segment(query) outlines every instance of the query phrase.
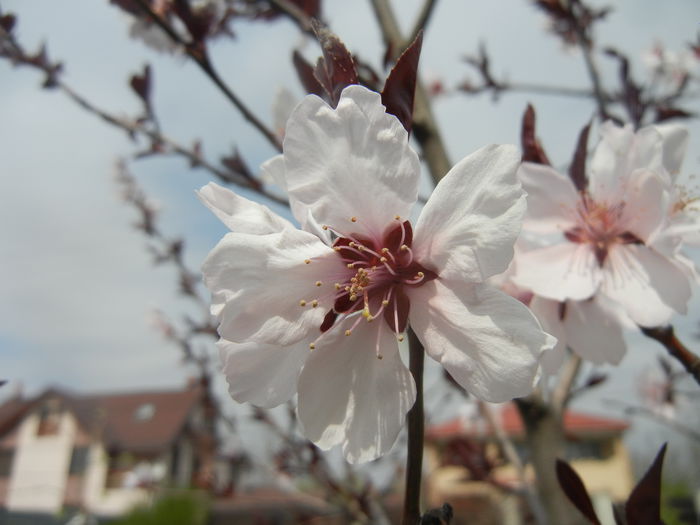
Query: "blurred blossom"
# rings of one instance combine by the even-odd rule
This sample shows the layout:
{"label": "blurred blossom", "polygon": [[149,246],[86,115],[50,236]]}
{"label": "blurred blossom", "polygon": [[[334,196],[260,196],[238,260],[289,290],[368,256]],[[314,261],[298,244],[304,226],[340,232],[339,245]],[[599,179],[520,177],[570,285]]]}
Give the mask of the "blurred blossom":
{"label": "blurred blossom", "polygon": [[212,292],[212,313],[219,318],[220,349],[232,396],[239,401],[249,401],[262,406],[275,406],[299,393],[298,413],[305,435],[324,450],[341,444],[346,458],[353,462],[372,460],[390,449],[416,396],[413,378],[399,356],[398,344],[410,323],[429,355],[442,364],[462,387],[481,399],[498,402],[530,393],[538,368],[541,352],[555,344],[524,305],[483,282],[508,267],[525,206],[525,196],[515,176],[520,156],[513,146],[488,146],[463,159],[439,183],[414,227],[407,219],[416,200],[420,170],[419,158],[409,145],[407,132],[397,118],[386,113],[379,95],[358,85],[346,87],[335,110],[316,96],[307,96],[296,108],[285,126],[284,153],[262,165],[269,176],[288,192],[292,212],[301,225],[301,231],[263,206],[211,183],[201,190],[200,199],[232,230],[212,251],[203,265],[205,283]]}
{"label": "blurred blossom", "polygon": [[652,327],[666,324],[674,312],[684,313],[691,294],[691,285],[696,279],[693,264],[679,251],[685,237],[697,234],[700,226],[694,213],[679,210],[681,195],[686,195],[675,184],[687,143],[687,131],[677,126],[650,126],[635,133],[631,126],[620,127],[608,121],[601,126],[602,139],[593,154],[586,189],[578,191],[570,179],[546,165],[523,163],[519,175],[528,194],[528,211],[524,229],[555,238],[547,245],[518,253],[513,283],[540,296],[530,304],[544,326],[583,357],[594,362],[618,363],[625,351],[621,327],[630,320],[642,326]]}
{"label": "blurred blossom", "polygon": [[672,51],[667,49],[660,43],[656,43],[653,47],[642,54],[642,61],[652,77],[662,82],[672,89],[678,87],[688,76],[696,74],[699,62],[697,55],[690,49],[683,49],[679,51]]}

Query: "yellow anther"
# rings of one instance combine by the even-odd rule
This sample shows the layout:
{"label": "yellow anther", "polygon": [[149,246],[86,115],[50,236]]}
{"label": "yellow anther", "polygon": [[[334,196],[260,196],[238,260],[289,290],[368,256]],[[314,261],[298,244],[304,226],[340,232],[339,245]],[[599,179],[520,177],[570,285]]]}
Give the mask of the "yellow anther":
{"label": "yellow anther", "polygon": [[398,215],[396,215],[395,218],[395,220],[399,220],[402,218]]}
{"label": "yellow anther", "polygon": [[365,247],[361,245],[357,245],[357,247],[358,251],[362,252],[365,248]]}
{"label": "yellow anther", "polygon": [[371,318],[371,315],[368,309],[367,308],[363,309],[363,310],[361,315],[366,318],[368,319]]}
{"label": "yellow anther", "polygon": [[357,222],[357,217],[354,217],[354,216],[350,218],[350,221],[353,222]]}
{"label": "yellow anther", "polygon": [[328,226],[327,225],[323,225],[322,228],[324,230],[328,230]]}
{"label": "yellow anther", "polygon": [[399,342],[402,342],[404,340],[404,336],[403,335],[399,335],[397,338]]}
{"label": "yellow anther", "polygon": [[422,278],[423,278],[425,274],[423,273],[425,272],[420,271],[417,273],[417,277]]}
{"label": "yellow anther", "polygon": [[313,308],[316,308],[318,305],[319,304],[317,300],[313,300],[311,304]]}
{"label": "yellow anther", "polygon": [[315,348],[315,344],[314,343],[310,343],[309,345],[309,349],[312,350],[316,349]]}
{"label": "yellow anther", "polygon": [[315,285],[318,287],[322,286],[322,282],[321,281],[317,281],[316,280]]}
{"label": "yellow anther", "polygon": [[381,257],[380,260],[380,262],[385,263],[387,262],[387,258],[385,257]]}
{"label": "yellow anther", "polygon": [[386,300],[382,300],[382,304],[383,306],[387,306],[389,305],[389,301],[385,299]]}
{"label": "yellow anther", "polygon": [[342,287],[339,283],[335,283],[334,286],[336,290],[340,290]]}
{"label": "yellow anther", "polygon": [[351,241],[349,244],[350,247],[357,247],[357,244],[356,243]]}
{"label": "yellow anther", "polygon": [[351,294],[350,297],[350,301],[356,301],[357,299],[357,295],[353,294]]}
{"label": "yellow anther", "polygon": [[404,244],[402,245],[401,245],[400,249],[401,251],[405,251],[408,250],[408,246]]}
{"label": "yellow anther", "polygon": [[305,259],[304,262],[306,264],[310,264],[311,262],[311,260],[309,259]]}
{"label": "yellow anther", "polygon": [[345,334],[346,336],[350,336],[352,332],[350,331],[352,330],[347,329],[349,330],[345,330]]}
{"label": "yellow anther", "polygon": [[354,268],[354,263],[348,263],[347,266],[347,268],[351,268],[350,269]]}
{"label": "yellow anther", "polygon": [[349,286],[345,286],[345,291],[350,291],[351,287]]}
{"label": "yellow anther", "polygon": [[384,253],[385,254],[389,252],[389,249],[385,247],[381,249],[381,253]]}
{"label": "yellow anther", "polygon": [[300,300],[299,303],[299,305],[303,307],[307,304],[305,300]]}
{"label": "yellow anther", "polygon": [[380,354],[377,354],[377,359],[382,360],[383,358],[384,357]]}
{"label": "yellow anther", "polygon": [[338,252],[342,249],[341,248],[340,246],[336,246],[332,248],[334,249],[334,250]]}

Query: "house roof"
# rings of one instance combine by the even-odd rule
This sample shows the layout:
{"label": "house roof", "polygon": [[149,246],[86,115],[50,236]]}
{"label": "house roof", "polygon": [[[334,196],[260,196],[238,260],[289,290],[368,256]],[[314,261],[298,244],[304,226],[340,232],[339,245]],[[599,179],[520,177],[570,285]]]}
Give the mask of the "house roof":
{"label": "house roof", "polygon": [[201,398],[203,392],[197,387],[189,387],[183,390],[171,391],[151,391],[90,395],[72,394],[59,390],[51,389],[34,398],[26,400],[13,399],[0,406],[0,434],[3,434],[15,426],[21,418],[48,398],[58,398],[64,407],[76,417],[83,430],[89,434],[99,433],[108,448],[145,454],[156,453],[165,449],[177,438],[184,426],[188,416],[193,408]]}
{"label": "house roof", "polygon": [[[564,415],[563,421],[565,433],[571,436],[583,436],[619,434],[629,427],[629,423],[623,420],[586,414],[569,410]],[[456,418],[446,422],[428,427],[426,433],[427,439],[440,440],[450,439],[456,437],[472,437],[476,438],[493,435],[493,429],[488,425],[476,425],[463,418]],[[505,433],[512,437],[521,437],[525,435],[522,419],[514,403],[509,403],[502,406],[496,414]]]}

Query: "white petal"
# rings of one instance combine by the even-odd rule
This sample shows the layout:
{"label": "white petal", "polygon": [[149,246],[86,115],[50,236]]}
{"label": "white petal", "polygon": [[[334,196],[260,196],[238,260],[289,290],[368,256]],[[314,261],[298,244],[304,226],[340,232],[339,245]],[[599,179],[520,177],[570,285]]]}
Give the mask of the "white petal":
{"label": "white petal", "polygon": [[655,126],[657,130],[661,135],[663,140],[663,164],[667,171],[674,177],[680,172],[687,148],[689,137],[688,131],[685,127],[675,124],[663,124]]}
{"label": "white petal", "polygon": [[[347,270],[335,252],[310,233],[292,229],[286,229],[281,232],[267,235],[227,234],[212,251],[204,262],[203,271],[205,283],[219,301],[225,301],[224,307],[213,313],[220,318],[219,334],[225,339],[236,342],[253,342],[288,345],[298,342],[312,330],[318,330],[325,314],[333,305],[334,281]],[[314,308],[310,305],[314,299],[318,300],[318,307]],[[302,300],[306,301],[306,306],[299,306]],[[318,280],[323,286],[315,286]]]}
{"label": "white petal", "polygon": [[607,296],[621,304],[629,316],[638,324],[649,327],[658,326],[667,323],[674,311],[685,314],[691,293],[690,283],[683,270],[675,263],[646,246],[634,245],[614,246],[610,251],[605,263],[605,269],[602,290]]}
{"label": "white petal", "polygon": [[540,323],[544,331],[550,334],[557,339],[556,345],[550,350],[543,352],[541,359],[542,368],[544,373],[548,375],[556,374],[560,368],[566,355],[567,339],[563,324],[560,318],[561,306],[560,302],[538,296],[533,296],[530,302],[529,307]]}
{"label": "white petal", "polygon": [[632,232],[640,239],[646,242],[665,225],[666,213],[669,203],[669,195],[666,190],[667,184],[663,177],[656,171],[644,169],[634,171],[629,177],[623,211],[623,217],[628,231]]}
{"label": "white petal", "polygon": [[620,322],[612,309],[606,307],[602,300],[597,298],[584,301],[567,301],[563,320],[568,346],[582,358],[597,364],[607,363],[616,364],[620,362],[626,351],[626,347]]}
{"label": "white petal", "polygon": [[[374,238],[379,237],[396,216],[407,217],[416,199],[420,169],[418,157],[409,145],[406,131],[395,117],[387,114],[378,94],[356,85],[345,88],[335,111],[316,96],[307,96],[293,113],[288,122],[284,143],[284,155],[289,196],[308,207],[317,221],[347,233],[364,233]],[[357,223],[350,223],[350,217],[357,217]]]}
{"label": "white petal", "polygon": [[551,246],[520,253],[516,262],[515,274],[512,279],[516,285],[532,290],[535,294],[558,301],[587,299],[595,293],[601,281],[601,272],[593,251],[588,244],[583,244],[564,242]]}
{"label": "white petal", "polygon": [[230,190],[211,182],[196,192],[201,202],[208,208],[230,229],[235,232],[251,234],[266,234],[278,232],[285,228],[294,228],[289,222],[262,205],[240,196]]}
{"label": "white petal", "polygon": [[436,271],[443,278],[465,279],[472,282],[481,282],[491,276],[505,271],[513,255],[513,245],[519,233],[526,205],[524,193],[516,177],[516,170],[519,163],[519,154],[515,146],[500,146],[492,145],[484,147],[460,161],[438,184],[421,214],[417,223],[414,238],[414,251],[418,260],[428,268]]}
{"label": "white petal", "polygon": [[[331,244],[330,232],[323,230],[321,225],[319,225],[312,215],[310,209],[305,205],[294,198],[290,196],[289,200],[290,208],[293,216],[299,222],[301,229],[312,233],[321,239],[327,244]],[[287,188],[285,165],[283,155],[278,155],[261,164],[261,178],[268,179],[286,192]]]}
{"label": "white petal", "polygon": [[[367,323],[363,321],[349,337],[344,335],[344,326],[335,327],[332,333],[323,336],[308,359],[299,381],[298,413],[305,436],[325,450],[342,443],[344,457],[352,463],[370,461],[389,451],[403,425],[406,414],[415,401],[415,384],[409,371],[401,361],[395,336],[384,322]],[[378,351],[383,359],[377,358]]]}
{"label": "white petal", "polygon": [[411,306],[410,323],[431,357],[442,364],[445,368],[461,386],[480,399],[493,402],[501,402],[530,393],[536,376],[542,351],[552,348],[556,342],[552,337],[542,331],[538,322],[528,308],[518,301],[488,285],[482,284],[472,284],[454,280],[447,283],[440,279],[436,279],[410,291]]}
{"label": "white petal", "polygon": [[291,399],[296,392],[298,378],[305,361],[309,354],[309,347],[306,341],[289,346],[282,346],[253,343],[237,344],[222,339],[217,342],[222,364],[222,370],[226,377],[229,386],[228,390],[233,399],[241,403],[247,402],[266,408],[274,407]]}
{"label": "white petal", "polygon": [[576,212],[580,197],[570,179],[559,173],[551,167],[539,164],[523,163],[518,171],[518,176],[527,194],[527,212],[524,227],[529,230],[543,233],[560,232],[569,229],[577,224]]}

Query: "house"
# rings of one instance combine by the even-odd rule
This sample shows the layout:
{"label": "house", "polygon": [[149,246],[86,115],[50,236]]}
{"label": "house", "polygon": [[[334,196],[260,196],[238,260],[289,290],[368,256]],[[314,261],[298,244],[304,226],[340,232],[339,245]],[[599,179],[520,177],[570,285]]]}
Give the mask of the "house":
{"label": "house", "polygon": [[[508,461],[496,437],[493,427],[481,417],[455,419],[428,427],[426,434],[426,461],[429,473],[426,485],[427,505],[435,507],[447,501],[456,506],[455,515],[481,515],[480,523],[491,523],[520,525],[527,513],[527,507],[517,493],[522,493],[521,477],[514,465]],[[582,478],[597,508],[606,514],[610,512],[611,503],[626,500],[634,485],[633,471],[629,455],[622,441],[623,433],[629,426],[626,421],[570,411],[566,411],[563,420],[566,442],[563,456]],[[524,425],[516,406],[512,402],[493,407],[494,420],[511,442],[523,463],[527,463],[528,455]],[[525,470],[525,476],[529,483],[535,478],[529,465]]]}
{"label": "house", "polygon": [[97,516],[111,516],[123,513],[138,503],[146,501],[154,488],[161,485],[188,487],[211,485],[214,456],[217,447],[209,401],[204,387],[196,382],[181,390],[121,393],[117,394],[79,395],[51,388],[33,399],[14,398],[0,405],[0,510],[11,513],[55,514],[63,509],[79,508]]}

